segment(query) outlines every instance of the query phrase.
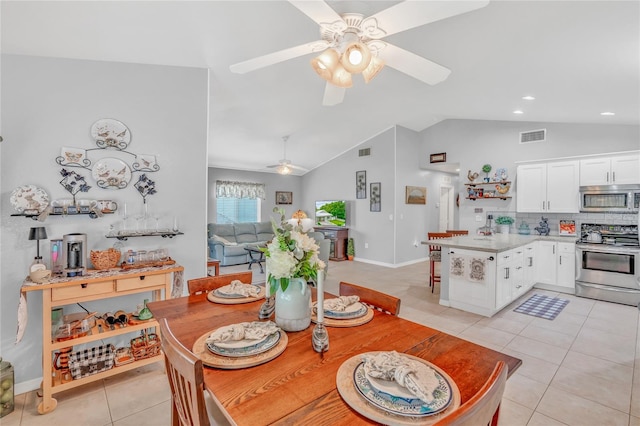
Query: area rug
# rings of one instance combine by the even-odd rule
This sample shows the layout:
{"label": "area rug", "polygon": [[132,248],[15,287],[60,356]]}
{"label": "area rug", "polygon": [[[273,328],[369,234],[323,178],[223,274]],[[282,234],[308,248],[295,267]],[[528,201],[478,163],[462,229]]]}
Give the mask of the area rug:
{"label": "area rug", "polygon": [[516,312],[534,316],[550,320],[553,320],[564,308],[569,302],[569,300],[556,298],[552,298],[547,296],[535,294],[516,308],[513,310]]}

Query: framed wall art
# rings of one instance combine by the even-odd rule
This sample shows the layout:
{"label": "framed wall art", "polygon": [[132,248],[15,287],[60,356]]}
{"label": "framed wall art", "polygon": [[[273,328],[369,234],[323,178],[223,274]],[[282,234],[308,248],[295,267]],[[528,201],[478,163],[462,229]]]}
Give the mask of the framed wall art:
{"label": "framed wall art", "polygon": [[284,191],[276,191],[276,204],[279,205],[288,205],[292,204],[292,199],[293,197],[292,192]]}
{"label": "framed wall art", "polygon": [[430,163],[435,163],[446,162],[446,153],[438,153],[436,154],[431,154],[430,157]]}
{"label": "framed wall art", "polygon": [[405,201],[406,204],[422,204],[422,205],[426,204],[426,199],[427,191],[426,187],[410,186],[406,186]]}
{"label": "framed wall art", "polygon": [[381,182],[375,183],[370,183],[370,212],[381,212]]}
{"label": "framed wall art", "polygon": [[359,199],[366,199],[366,171],[357,171],[356,174],[356,198]]}

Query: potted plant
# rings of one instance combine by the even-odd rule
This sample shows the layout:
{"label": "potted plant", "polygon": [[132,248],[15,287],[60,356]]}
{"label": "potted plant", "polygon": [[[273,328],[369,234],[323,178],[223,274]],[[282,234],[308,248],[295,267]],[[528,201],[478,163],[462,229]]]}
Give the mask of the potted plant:
{"label": "potted plant", "polygon": [[489,183],[490,181],[489,174],[492,169],[492,167],[490,164],[486,164],[482,166],[482,170],[486,175],[486,177],[484,179],[485,183]]}
{"label": "potted plant", "polygon": [[354,259],[355,254],[354,239],[352,238],[348,238],[347,243],[347,256],[350,261]]}
{"label": "potted plant", "polygon": [[510,225],[514,223],[514,219],[512,217],[508,216],[500,216],[496,218],[495,222],[498,227],[500,233],[504,234],[508,234],[509,232]]}

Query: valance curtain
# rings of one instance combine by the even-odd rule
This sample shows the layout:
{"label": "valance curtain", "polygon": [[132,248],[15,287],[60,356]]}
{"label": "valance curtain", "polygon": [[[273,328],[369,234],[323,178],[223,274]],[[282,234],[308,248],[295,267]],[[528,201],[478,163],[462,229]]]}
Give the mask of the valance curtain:
{"label": "valance curtain", "polygon": [[265,185],[260,183],[225,181],[218,181],[216,183],[216,197],[218,198],[222,197],[245,198],[254,199],[258,198],[265,199]]}

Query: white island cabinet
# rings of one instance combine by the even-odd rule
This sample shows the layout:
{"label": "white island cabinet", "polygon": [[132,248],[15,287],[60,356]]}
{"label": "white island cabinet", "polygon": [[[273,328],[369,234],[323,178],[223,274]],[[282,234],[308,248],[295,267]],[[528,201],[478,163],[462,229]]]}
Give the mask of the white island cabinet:
{"label": "white island cabinet", "polygon": [[524,236],[510,234],[487,237],[473,236],[462,236],[438,240],[443,249],[443,255],[441,293],[441,304],[488,317],[492,316],[523,295],[534,286],[570,293],[574,293],[575,265],[575,250],[574,237],[560,237]]}

